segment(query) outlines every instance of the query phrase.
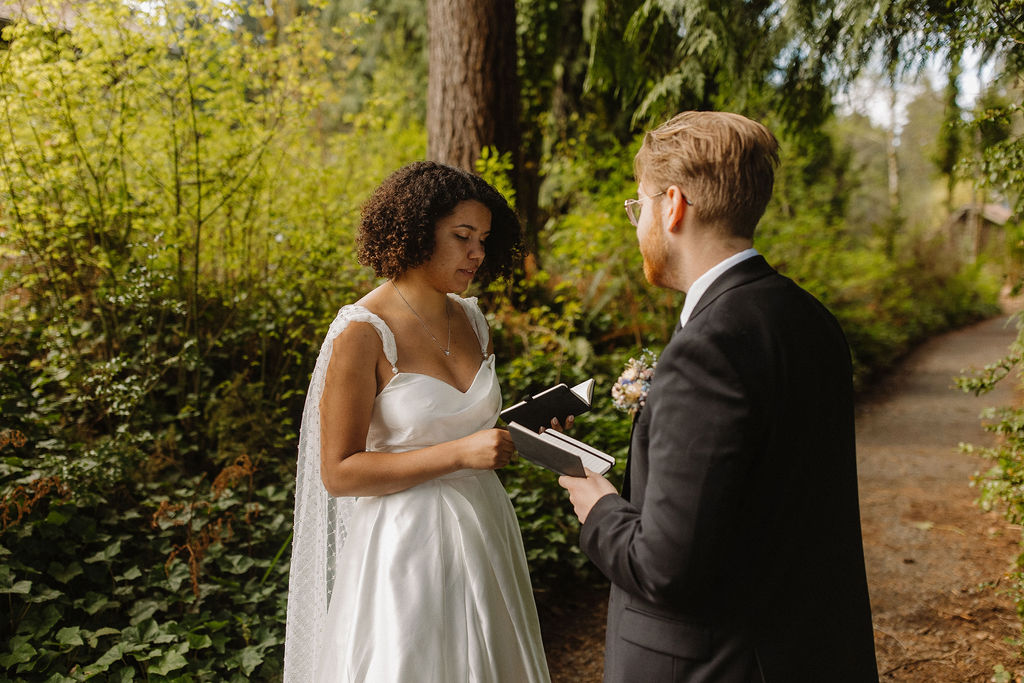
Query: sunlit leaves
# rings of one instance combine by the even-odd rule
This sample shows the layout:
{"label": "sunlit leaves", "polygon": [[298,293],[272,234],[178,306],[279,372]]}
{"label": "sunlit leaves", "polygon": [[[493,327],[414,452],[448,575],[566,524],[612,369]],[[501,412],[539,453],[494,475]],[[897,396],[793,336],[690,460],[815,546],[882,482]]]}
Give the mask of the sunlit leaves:
{"label": "sunlit leaves", "polygon": [[[0,316],[0,406],[4,432],[23,435],[0,445],[0,500],[9,512],[0,541],[0,591],[12,608],[2,621],[3,663],[12,677],[41,680],[175,678],[186,668],[217,681],[269,677],[279,671],[288,537],[288,488],[225,483],[215,513],[196,508],[187,527],[149,523],[158,500],[189,500],[206,473],[249,452],[267,464],[260,476],[277,483],[292,467],[274,460],[295,447],[290,407],[300,402],[324,320],[368,280],[351,259],[359,203],[388,170],[423,153],[422,130],[386,108],[350,116],[342,128],[323,129],[323,114],[350,71],[328,68],[329,51],[344,47],[347,31],[323,32],[314,13],[296,17],[269,42],[239,28],[245,3],[167,1],[150,4],[74,3],[82,14],[73,31],[41,21],[18,23],[5,32],[11,47],[0,53],[0,229],[4,315]],[[193,543],[188,534],[219,523],[224,532]]]}

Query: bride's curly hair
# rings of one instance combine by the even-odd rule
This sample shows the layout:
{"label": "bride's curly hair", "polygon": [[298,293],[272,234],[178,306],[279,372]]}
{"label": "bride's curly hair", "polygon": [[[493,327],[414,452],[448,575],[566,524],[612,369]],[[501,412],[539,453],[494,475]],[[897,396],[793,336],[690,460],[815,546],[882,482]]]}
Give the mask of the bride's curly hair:
{"label": "bride's curly hair", "polygon": [[358,239],[358,260],[360,264],[372,267],[378,277],[394,278],[428,261],[434,251],[436,225],[438,220],[451,213],[460,202],[475,199],[491,211],[491,231],[484,245],[485,257],[474,279],[485,284],[497,278],[510,276],[522,260],[523,250],[521,226],[516,216],[502,195],[482,178],[460,169],[435,162],[423,161],[407,165],[392,173],[377,187],[363,207]]}

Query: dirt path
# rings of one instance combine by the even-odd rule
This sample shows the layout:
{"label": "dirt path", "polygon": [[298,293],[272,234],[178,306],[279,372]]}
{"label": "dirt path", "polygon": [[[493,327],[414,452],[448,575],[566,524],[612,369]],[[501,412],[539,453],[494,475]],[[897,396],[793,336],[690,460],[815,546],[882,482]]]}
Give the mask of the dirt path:
{"label": "dirt path", "polygon": [[[970,476],[985,466],[981,459],[958,452],[957,443],[991,444],[994,437],[981,429],[978,415],[984,407],[1012,403],[1015,388],[1008,382],[980,399],[952,389],[952,378],[967,368],[979,368],[1001,357],[1016,334],[1003,317],[935,338],[918,349],[858,406],[857,427],[861,509],[879,669],[882,680],[920,683],[989,682],[998,663],[1020,676],[1024,668],[1011,641],[1021,633],[1006,575],[1019,551],[1020,529],[1006,523],[997,512],[984,513],[973,503],[978,491],[970,487]],[[539,606],[553,682],[578,683],[602,680],[605,588],[578,587],[566,596],[547,596]]]}
{"label": "dirt path", "polygon": [[1004,382],[991,393],[978,398],[952,390],[952,378],[966,368],[980,368],[1003,355],[1016,332],[1002,317],[939,337],[918,348],[859,410],[857,430],[862,519],[879,669],[884,681],[990,681],[994,665],[1001,664],[1011,671],[1024,670],[1009,640],[1021,633],[1006,577],[1019,550],[1020,529],[1007,524],[997,512],[983,513],[974,503],[978,491],[969,485],[971,475],[987,467],[979,457],[958,453],[957,443],[992,444],[994,437],[980,428],[979,413],[986,407],[1013,403],[1015,390],[1012,382]]}

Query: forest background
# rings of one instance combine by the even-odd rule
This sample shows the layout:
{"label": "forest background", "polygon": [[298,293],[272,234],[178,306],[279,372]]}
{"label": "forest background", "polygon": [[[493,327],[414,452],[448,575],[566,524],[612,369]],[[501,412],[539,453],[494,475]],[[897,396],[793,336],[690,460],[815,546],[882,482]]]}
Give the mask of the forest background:
{"label": "forest background", "polygon": [[[636,193],[631,163],[643,130],[684,109],[735,110],[766,123],[782,141],[782,166],[755,244],[778,269],[818,296],[839,317],[851,344],[860,389],[928,335],[996,313],[998,291],[1018,280],[1022,232],[1013,218],[984,241],[981,219],[953,228],[946,220],[964,205],[995,204],[1020,217],[1024,174],[1021,109],[1024,6],[1019,0],[962,2],[773,2],[673,0],[411,0],[233,1],[1,3],[0,96],[0,528],[0,670],[5,680],[272,680],[280,678],[298,421],[313,360],[335,311],[377,284],[353,256],[360,204],[385,176],[403,163],[429,157],[473,167],[516,202],[532,251],[516,281],[474,290],[489,317],[506,404],[551,383],[596,378],[595,409],[577,422],[576,435],[619,457],[612,479],[621,478],[631,422],[611,406],[610,389],[628,358],[665,344],[683,297],[648,286],[622,202]],[[552,474],[522,462],[500,473],[518,513],[538,598],[553,601],[568,584],[595,578],[575,543],[578,525]],[[1019,461],[1012,447],[989,455],[988,500],[1019,515]],[[906,124],[881,126],[858,104],[835,106],[865,74],[894,105],[905,97]],[[984,88],[972,103],[959,96],[967,56],[983,66]],[[1016,350],[969,390],[977,390],[1011,371]],[[1021,435],[1020,416],[1008,411],[1000,424],[1005,434]],[[482,36],[485,51],[459,51],[459,36]],[[928,64],[940,80],[919,79]]]}

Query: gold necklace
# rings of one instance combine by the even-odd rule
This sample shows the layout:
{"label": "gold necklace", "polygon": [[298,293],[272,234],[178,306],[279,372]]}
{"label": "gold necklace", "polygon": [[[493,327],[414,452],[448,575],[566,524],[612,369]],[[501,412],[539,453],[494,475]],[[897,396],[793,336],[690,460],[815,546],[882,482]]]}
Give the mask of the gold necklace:
{"label": "gold necklace", "polygon": [[441,352],[447,357],[451,357],[451,322],[450,313],[447,296],[445,298],[445,307],[448,331],[447,347],[442,347],[425,322],[406,299],[392,279],[391,284],[400,297],[419,322]]}

